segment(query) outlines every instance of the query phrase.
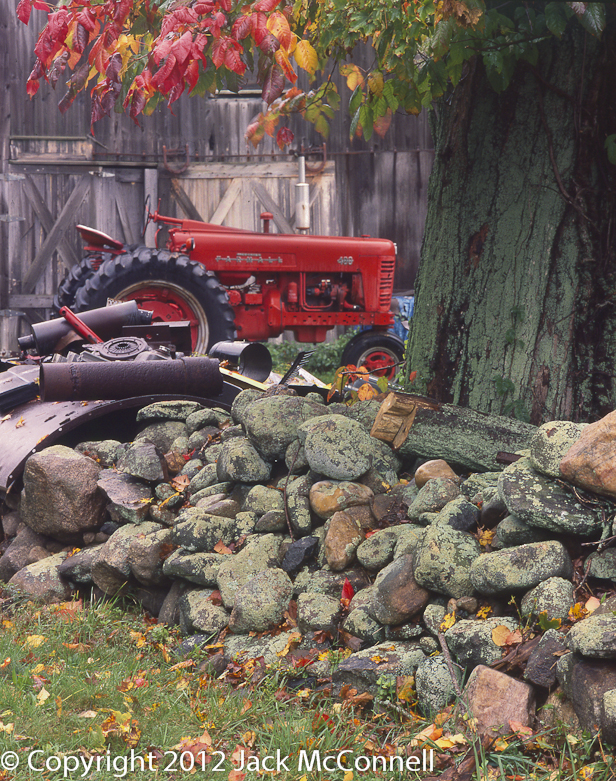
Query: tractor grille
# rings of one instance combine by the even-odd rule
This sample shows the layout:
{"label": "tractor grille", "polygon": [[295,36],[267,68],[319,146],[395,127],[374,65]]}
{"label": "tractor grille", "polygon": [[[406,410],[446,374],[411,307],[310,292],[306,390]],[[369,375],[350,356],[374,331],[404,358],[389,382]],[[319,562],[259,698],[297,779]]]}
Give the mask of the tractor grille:
{"label": "tractor grille", "polygon": [[379,303],[381,310],[388,310],[390,306],[393,285],[395,265],[395,259],[385,256],[381,256],[380,263],[379,298]]}

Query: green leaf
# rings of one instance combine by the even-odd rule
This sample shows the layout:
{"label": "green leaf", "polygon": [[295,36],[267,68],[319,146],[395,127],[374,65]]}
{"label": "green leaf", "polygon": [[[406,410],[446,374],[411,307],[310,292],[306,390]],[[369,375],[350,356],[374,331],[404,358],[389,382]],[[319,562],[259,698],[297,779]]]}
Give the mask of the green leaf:
{"label": "green leaf", "polygon": [[353,116],[350,127],[350,137],[352,140],[356,133],[360,118],[360,106]]}
{"label": "green leaf", "polygon": [[396,111],[398,107],[399,103],[397,98],[394,93],[394,83],[391,81],[387,81],[384,86],[383,91],[383,97],[386,101],[388,106],[392,111]]}
{"label": "green leaf", "polygon": [[608,161],[616,166],[616,134],[612,134],[606,138],[604,146],[607,151]]}
{"label": "green leaf", "polygon": [[373,114],[371,105],[365,102],[360,108],[360,123],[362,127],[364,139],[368,142],[371,138],[373,133]]}
{"label": "green leaf", "polygon": [[354,114],[363,102],[364,98],[363,91],[361,85],[358,85],[353,92],[349,104],[349,112],[352,116]]}
{"label": "green leaf", "polygon": [[546,24],[550,32],[559,38],[562,36],[567,24],[567,18],[562,3],[558,2],[549,2],[545,8],[545,14]]}
{"label": "green leaf", "polygon": [[386,377],[383,376],[378,378],[377,382],[377,386],[382,393],[386,393],[388,389],[388,381]]}
{"label": "green leaf", "polygon": [[602,3],[589,3],[584,14],[580,17],[578,17],[581,24],[587,31],[596,36],[600,36],[605,27],[606,22],[605,5]]}
{"label": "green leaf", "polygon": [[547,611],[542,611],[538,617],[538,624],[540,629],[545,632],[549,629],[556,629],[560,628],[561,622],[558,618],[553,619],[549,619]]}

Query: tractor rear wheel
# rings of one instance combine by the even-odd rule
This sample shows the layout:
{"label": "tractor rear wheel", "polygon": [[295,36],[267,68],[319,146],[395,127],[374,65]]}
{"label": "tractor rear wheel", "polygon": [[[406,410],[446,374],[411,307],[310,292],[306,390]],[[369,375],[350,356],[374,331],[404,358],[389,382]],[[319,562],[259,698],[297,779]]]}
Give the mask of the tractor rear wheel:
{"label": "tractor rear wheel", "polygon": [[397,365],[404,357],[404,344],[401,339],[390,333],[370,330],[362,332],[353,337],[343,352],[341,360],[341,365],[365,366],[371,375],[379,377],[384,376],[391,381],[399,369]]}
{"label": "tractor rear wheel", "polygon": [[105,306],[108,298],[119,300],[136,300],[140,308],[153,311],[153,322],[191,321],[193,352],[204,353],[215,342],[235,339],[234,314],[226,292],[214,274],[206,269],[203,265],[184,256],[145,247],[137,247],[132,252],[120,254],[105,261],[98,270],[86,278],[84,283],[76,292],[73,311],[78,312]]}

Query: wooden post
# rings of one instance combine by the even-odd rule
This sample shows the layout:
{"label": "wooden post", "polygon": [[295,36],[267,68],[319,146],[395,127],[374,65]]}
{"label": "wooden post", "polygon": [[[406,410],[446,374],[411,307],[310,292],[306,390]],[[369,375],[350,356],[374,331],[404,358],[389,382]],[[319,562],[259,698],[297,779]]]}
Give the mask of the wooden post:
{"label": "wooden post", "polygon": [[[154,168],[144,168],[144,203],[149,198],[149,205],[150,211],[156,211],[158,207],[158,170]],[[153,223],[149,223],[145,231],[144,242],[147,247],[155,247],[155,243],[156,225]]]}
{"label": "wooden post", "polygon": [[413,423],[418,407],[435,410],[439,409],[440,404],[418,396],[407,394],[391,392],[383,402],[377,415],[371,431],[371,436],[391,444],[394,450],[399,449],[406,439]]}

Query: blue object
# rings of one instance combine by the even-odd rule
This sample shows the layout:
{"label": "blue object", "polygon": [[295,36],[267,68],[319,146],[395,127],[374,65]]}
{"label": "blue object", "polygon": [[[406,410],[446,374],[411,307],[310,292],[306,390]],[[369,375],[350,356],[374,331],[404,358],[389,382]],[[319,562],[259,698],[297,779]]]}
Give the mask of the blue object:
{"label": "blue object", "polygon": [[413,315],[414,307],[414,296],[393,296],[392,301],[397,301],[399,306],[399,311],[394,314],[395,319],[394,324],[389,330],[405,342],[409,334],[408,322]]}

